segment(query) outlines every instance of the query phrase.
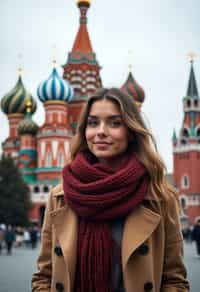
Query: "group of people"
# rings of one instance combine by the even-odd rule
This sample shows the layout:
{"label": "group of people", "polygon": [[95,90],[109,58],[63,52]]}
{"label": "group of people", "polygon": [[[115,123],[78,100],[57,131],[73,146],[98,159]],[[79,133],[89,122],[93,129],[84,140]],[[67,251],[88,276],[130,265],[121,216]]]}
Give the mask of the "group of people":
{"label": "group of people", "polygon": [[6,250],[8,255],[11,255],[13,246],[18,247],[23,246],[35,248],[37,244],[39,237],[39,231],[38,227],[35,226],[28,228],[17,227],[15,228],[10,225],[0,224],[0,254],[2,253],[4,249]]}

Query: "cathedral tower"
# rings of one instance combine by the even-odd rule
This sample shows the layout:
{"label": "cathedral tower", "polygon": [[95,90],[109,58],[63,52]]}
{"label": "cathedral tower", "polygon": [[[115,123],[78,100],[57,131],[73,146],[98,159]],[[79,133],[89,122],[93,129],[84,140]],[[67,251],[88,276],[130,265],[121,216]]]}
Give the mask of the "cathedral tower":
{"label": "cathedral tower", "polygon": [[63,66],[64,70],[63,78],[69,81],[73,87],[74,91],[74,97],[72,101],[69,105],[69,123],[73,130],[75,129],[79,116],[83,106],[89,95],[95,92],[98,88],[102,87],[102,83],[100,75],[100,67],[93,49],[90,39],[87,27],[87,13],[90,6],[90,0],[78,0],[77,3],[78,7],[80,10],[80,18],[79,29],[77,34],[73,45],[72,50],[69,54],[66,64]]}

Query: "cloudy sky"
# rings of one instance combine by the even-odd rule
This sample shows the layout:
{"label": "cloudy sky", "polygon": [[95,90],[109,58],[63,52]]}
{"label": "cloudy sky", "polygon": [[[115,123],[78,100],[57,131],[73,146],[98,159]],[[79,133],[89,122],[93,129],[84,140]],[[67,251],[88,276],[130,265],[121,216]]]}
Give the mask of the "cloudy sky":
{"label": "cloudy sky", "polygon": [[[197,55],[194,66],[198,85],[200,86],[200,27],[199,22],[200,0],[142,0],[138,1],[130,0],[93,0],[88,15],[89,21],[88,26],[93,48],[102,67],[101,72],[104,86],[122,86],[128,74],[128,64],[132,63],[132,71],[135,78],[144,89],[146,94],[146,98],[143,111],[150,124],[153,133],[156,139],[159,150],[170,172],[173,168],[171,139],[174,127],[179,132],[183,117],[182,104],[182,99],[186,93],[189,75],[190,65],[187,55],[192,49]],[[71,50],[78,27],[79,13],[74,0],[0,0],[0,100],[15,84],[18,77],[18,68],[21,62],[23,68],[23,79],[25,86],[33,95],[37,99],[38,109],[33,118],[40,126],[44,120],[43,107],[37,97],[36,92],[38,84],[50,75],[52,68],[53,48],[56,44],[57,64],[64,64],[67,58],[67,54]],[[8,136],[8,125],[6,116],[0,111],[0,143]],[[62,69],[58,68],[61,75]],[[21,61],[18,56],[22,55]]]}

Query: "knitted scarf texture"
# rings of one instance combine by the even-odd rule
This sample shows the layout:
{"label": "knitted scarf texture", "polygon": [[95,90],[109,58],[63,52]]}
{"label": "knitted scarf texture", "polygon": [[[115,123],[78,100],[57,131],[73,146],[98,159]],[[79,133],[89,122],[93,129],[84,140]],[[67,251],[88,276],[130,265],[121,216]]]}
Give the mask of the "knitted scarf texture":
{"label": "knitted scarf texture", "polygon": [[115,170],[100,163],[97,160],[87,149],[79,153],[72,162],[63,169],[63,179],[64,195],[65,201],[69,206],[77,215],[79,219],[78,244],[78,257],[75,288],[75,292],[113,292],[112,285],[112,235],[109,223],[118,218],[127,216],[144,198],[148,188],[149,182],[149,177],[145,168],[133,153],[127,153],[124,158],[119,168]]}

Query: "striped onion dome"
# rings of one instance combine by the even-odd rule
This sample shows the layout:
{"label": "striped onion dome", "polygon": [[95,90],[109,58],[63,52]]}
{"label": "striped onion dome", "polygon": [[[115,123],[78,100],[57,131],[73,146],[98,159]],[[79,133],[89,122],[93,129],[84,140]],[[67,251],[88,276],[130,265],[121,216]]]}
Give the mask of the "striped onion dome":
{"label": "striped onion dome", "polygon": [[1,105],[2,111],[6,114],[11,114],[20,113],[25,114],[26,112],[26,98],[29,97],[30,97],[32,104],[31,114],[32,112],[33,114],[36,110],[36,103],[32,96],[30,94],[25,88],[23,83],[22,80],[21,76],[19,76],[18,80],[14,88],[10,91],[3,97],[1,101]]}
{"label": "striped onion dome", "polygon": [[51,74],[48,79],[40,83],[37,92],[39,99],[43,102],[55,100],[69,102],[72,100],[74,92],[72,87],[69,82],[63,79],[59,76],[57,71],[54,67],[53,70]]}
{"label": "striped onion dome", "polygon": [[124,85],[121,87],[121,91],[133,98],[133,99],[136,103],[136,105],[141,106],[142,103],[144,102],[145,96],[144,90],[142,88],[135,80],[131,72],[130,72],[126,81]]}
{"label": "striped onion dome", "polygon": [[31,118],[31,114],[29,113],[27,113],[24,119],[20,121],[20,122],[18,126],[18,134],[21,135],[25,134],[36,135],[39,127],[38,126]]}

